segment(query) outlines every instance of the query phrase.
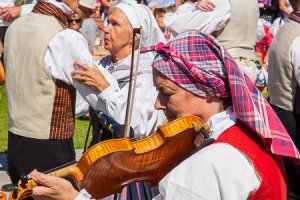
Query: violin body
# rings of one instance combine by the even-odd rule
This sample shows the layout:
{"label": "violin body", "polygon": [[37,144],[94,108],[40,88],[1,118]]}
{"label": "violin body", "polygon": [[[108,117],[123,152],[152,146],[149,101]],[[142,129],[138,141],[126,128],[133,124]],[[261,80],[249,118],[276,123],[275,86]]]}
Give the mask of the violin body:
{"label": "violin body", "polygon": [[[48,174],[61,177],[68,176],[72,176],[79,185],[90,193],[92,197],[97,199],[121,192],[124,187],[129,184],[135,182],[144,181],[148,182],[151,186],[156,186],[161,179],[170,171],[193,153],[196,148],[194,141],[198,133],[194,129],[195,124],[201,128],[208,130],[208,126],[198,117],[194,116],[188,116],[173,121],[163,126],[159,126],[157,131],[148,137],[137,141],[132,142],[127,138],[109,140],[96,144],[85,152],[77,163],[73,165]],[[25,188],[19,184],[17,194],[11,194],[9,199],[24,199],[25,194],[30,194],[29,190],[36,185],[33,180],[28,180]]]}

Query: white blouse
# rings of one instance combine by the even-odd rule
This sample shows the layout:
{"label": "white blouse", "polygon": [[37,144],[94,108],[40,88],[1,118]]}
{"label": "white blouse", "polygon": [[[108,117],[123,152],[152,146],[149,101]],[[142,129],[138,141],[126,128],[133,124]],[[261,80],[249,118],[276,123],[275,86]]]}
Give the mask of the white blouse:
{"label": "white blouse", "polygon": [[[202,149],[184,161],[175,168],[160,181],[159,186],[160,195],[156,196],[154,200],[171,199],[186,199],[193,200],[200,199],[215,200],[219,199],[226,200],[244,200],[248,198],[252,191],[255,191],[260,185],[261,181],[250,160],[238,150],[228,144],[220,143],[215,143],[217,144],[210,145]],[[211,117],[207,122],[213,132],[212,137],[216,139],[224,131],[235,124],[236,119],[232,111],[231,106],[225,111],[217,114]]]}

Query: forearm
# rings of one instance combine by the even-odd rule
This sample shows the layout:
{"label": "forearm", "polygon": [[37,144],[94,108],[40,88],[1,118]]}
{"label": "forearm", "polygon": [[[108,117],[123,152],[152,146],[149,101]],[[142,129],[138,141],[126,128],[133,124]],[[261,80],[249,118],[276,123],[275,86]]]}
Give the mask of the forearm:
{"label": "forearm", "polygon": [[[165,117],[162,111],[155,110],[154,105],[155,100],[157,94],[153,85],[151,85],[151,80],[143,77],[141,81],[137,83],[137,85],[133,102],[133,109],[132,113],[131,126],[134,130],[136,134],[141,135],[147,135],[154,131],[157,125],[161,125],[165,122]],[[121,89],[113,91],[111,88],[99,95],[99,99],[101,100],[102,104],[105,104],[105,108],[104,112],[114,118],[118,123],[124,124],[125,120],[126,110],[127,106],[127,102],[128,84]]]}
{"label": "forearm", "polygon": [[284,13],[284,14],[288,16],[292,13],[291,12],[286,5],[286,0],[279,0],[279,7],[280,11]]}

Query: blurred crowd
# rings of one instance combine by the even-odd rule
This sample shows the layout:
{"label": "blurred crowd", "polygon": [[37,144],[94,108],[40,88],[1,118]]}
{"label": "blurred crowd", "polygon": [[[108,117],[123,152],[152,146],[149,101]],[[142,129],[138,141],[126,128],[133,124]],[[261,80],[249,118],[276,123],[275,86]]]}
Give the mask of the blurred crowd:
{"label": "blurred crowd", "polygon": [[[300,101],[300,12],[300,0],[211,0],[137,0],[81,0],[77,1],[69,0],[0,0],[0,84],[6,86],[9,119],[8,158],[9,175],[13,184],[17,184],[22,170],[29,174],[35,167],[40,171],[45,171],[76,159],[73,146],[74,116],[91,121],[93,136],[90,146],[104,140],[114,138],[114,134],[104,136],[103,131],[110,131],[94,118],[98,110],[105,113],[121,124],[125,123],[127,99],[127,93],[129,89],[131,55],[141,50],[147,53],[141,54],[136,84],[137,95],[134,99],[135,106],[132,112],[131,137],[144,137],[154,132],[158,126],[175,117],[166,111],[156,110],[158,92],[155,86],[151,65],[154,59],[158,59],[157,54],[144,49],[152,47],[160,53],[169,47],[161,46],[165,43],[182,39],[181,35],[188,31],[201,31],[199,38],[202,34],[210,35],[204,42],[210,49],[200,55],[203,46],[181,51],[190,51],[191,62],[195,59],[205,59],[200,66],[210,66],[214,71],[202,76],[189,74],[178,85],[185,86],[195,94],[201,96],[191,88],[198,87],[183,81],[195,76],[205,83],[206,92],[215,94],[221,84],[226,89],[219,94],[223,98],[229,86],[233,90],[231,82],[236,80],[229,75],[242,76],[227,69],[232,61],[237,64],[239,70],[246,76],[244,82],[250,81],[255,87],[253,96],[247,93],[249,99],[235,98],[233,93],[230,103],[240,105],[239,102],[259,102],[259,110],[248,105],[243,117],[244,123],[257,130],[276,122],[263,119],[256,112],[261,109],[269,114],[269,107],[265,107],[269,102],[289,135],[282,137],[289,141],[289,136],[295,144],[295,153],[299,147]],[[283,158],[287,180],[287,199],[300,199],[300,173],[299,166],[289,160]],[[121,194],[129,199],[145,190],[157,195],[155,190],[141,183],[135,185],[131,184]],[[181,41],[172,45],[179,49],[188,44],[192,46],[193,41]],[[256,131],[268,140],[269,128],[266,132]],[[131,35],[137,28],[142,28],[143,34]],[[183,76],[183,72],[175,72],[172,82],[179,76]],[[231,108],[224,99],[223,111]],[[227,72],[215,71],[224,65]],[[221,76],[221,80],[214,80],[209,76]],[[217,40],[217,45],[209,39],[211,35]],[[193,73],[197,71],[184,62]],[[54,16],[56,22],[44,16]],[[36,158],[31,162],[26,162],[30,157]],[[251,184],[255,185],[257,180],[250,180]],[[228,50],[231,59],[226,59]],[[260,100],[260,91],[264,98]],[[166,97],[166,102],[173,101]],[[233,111],[238,113],[238,106]],[[219,44],[223,47],[215,49]],[[22,152],[27,154],[19,157]],[[226,188],[230,191],[236,188]]]}

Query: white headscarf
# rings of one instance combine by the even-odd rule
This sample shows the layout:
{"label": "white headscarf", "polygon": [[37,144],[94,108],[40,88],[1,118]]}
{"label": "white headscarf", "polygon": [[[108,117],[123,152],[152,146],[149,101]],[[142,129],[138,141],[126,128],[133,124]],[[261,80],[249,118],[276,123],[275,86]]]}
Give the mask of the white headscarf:
{"label": "white headscarf", "polygon": [[150,9],[146,6],[141,4],[137,4],[137,2],[133,0],[122,0],[112,7],[116,7],[122,10],[129,20],[129,21],[133,28],[138,28],[142,27],[143,31],[142,47],[147,47],[153,45],[155,45],[160,42],[166,42],[165,38],[156,21]]}

